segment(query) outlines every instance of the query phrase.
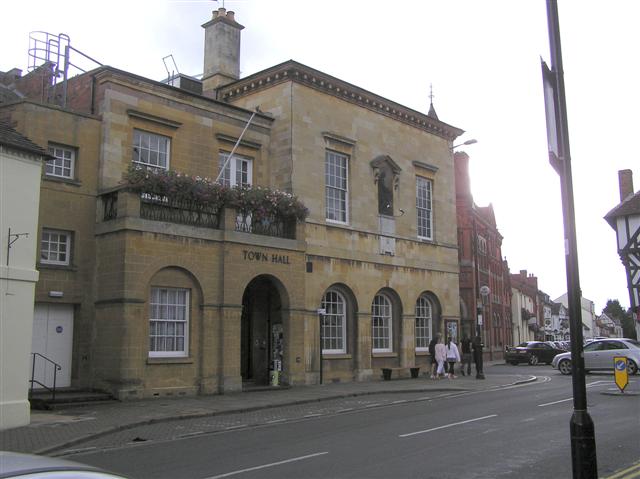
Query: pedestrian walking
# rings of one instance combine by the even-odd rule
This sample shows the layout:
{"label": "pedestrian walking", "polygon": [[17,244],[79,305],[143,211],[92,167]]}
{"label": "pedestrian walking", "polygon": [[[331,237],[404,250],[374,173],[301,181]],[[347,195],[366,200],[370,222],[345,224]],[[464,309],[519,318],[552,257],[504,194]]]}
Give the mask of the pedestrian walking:
{"label": "pedestrian walking", "polygon": [[441,335],[438,332],[431,340],[429,344],[428,349],[430,355],[431,367],[431,376],[430,374],[431,379],[436,379],[437,365],[435,350],[435,347]]}
{"label": "pedestrian walking", "polygon": [[466,374],[471,376],[472,350],[472,344],[471,340],[465,332],[461,341],[461,374],[465,377],[465,364],[466,366]]}
{"label": "pedestrian walking", "polygon": [[435,356],[437,363],[436,379],[440,379],[441,376],[444,377],[444,367],[446,359],[446,346],[441,341],[441,337],[439,334],[437,337],[437,342],[435,346]]}
{"label": "pedestrian walking", "polygon": [[445,346],[446,350],[446,360],[449,366],[448,369],[448,379],[455,379],[456,377],[454,373],[455,371],[455,364],[460,361],[460,356],[459,351],[455,342],[449,337]]}

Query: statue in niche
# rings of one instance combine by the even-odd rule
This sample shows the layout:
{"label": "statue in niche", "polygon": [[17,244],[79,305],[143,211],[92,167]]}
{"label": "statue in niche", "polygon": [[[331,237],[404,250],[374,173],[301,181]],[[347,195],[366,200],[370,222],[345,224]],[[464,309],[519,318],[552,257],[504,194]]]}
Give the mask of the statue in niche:
{"label": "statue in niche", "polygon": [[374,175],[374,182],[378,189],[378,214],[388,216],[394,216],[394,192],[398,190],[399,184],[399,174],[401,170],[395,162],[389,156],[385,155],[376,157],[371,163]]}
{"label": "statue in niche", "polygon": [[377,186],[378,188],[378,211],[380,215],[393,216],[393,190],[394,176],[388,164],[384,164],[379,167]]}

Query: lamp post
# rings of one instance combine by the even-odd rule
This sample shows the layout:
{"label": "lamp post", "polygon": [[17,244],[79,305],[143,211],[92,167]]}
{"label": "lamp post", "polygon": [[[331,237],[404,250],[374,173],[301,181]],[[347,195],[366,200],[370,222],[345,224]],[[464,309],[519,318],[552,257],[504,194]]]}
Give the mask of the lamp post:
{"label": "lamp post", "polygon": [[550,162],[560,177],[564,230],[567,285],[567,295],[571,335],[571,351],[573,402],[574,410],[570,422],[573,479],[597,479],[597,466],[594,424],[587,410],[582,324],[581,301],[572,177],[571,161],[568,131],[568,123],[564,83],[557,0],[547,0],[547,13],[551,60],[551,70],[543,61],[542,66],[548,141]]}
{"label": "lamp post", "polygon": [[490,288],[484,284],[479,290],[481,298],[481,304],[478,308],[478,317],[476,331],[476,337],[473,342],[476,366],[477,373],[476,375],[476,379],[485,379],[483,368],[483,350],[482,331],[484,324],[484,317],[486,317],[486,313],[485,302],[490,293]]}

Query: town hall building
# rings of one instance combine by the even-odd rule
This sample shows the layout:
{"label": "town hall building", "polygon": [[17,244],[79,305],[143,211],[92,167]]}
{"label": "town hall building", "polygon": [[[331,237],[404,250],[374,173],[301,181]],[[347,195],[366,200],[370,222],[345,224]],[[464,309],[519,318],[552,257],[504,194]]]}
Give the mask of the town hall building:
{"label": "town hall building", "polygon": [[[378,380],[384,367],[427,369],[427,345],[437,331],[458,337],[461,329],[453,140],[464,132],[439,120],[433,109],[426,115],[297,62],[291,60],[239,79],[241,25],[222,7],[205,25],[204,78],[180,76],[161,83],[104,65],[53,86],[52,72],[57,66],[45,63],[23,76],[16,70],[0,75],[3,88],[17,93],[1,97],[0,118],[54,157],[43,166],[40,200],[33,348],[63,367],[57,374],[58,385],[107,390],[120,399],[160,396],[223,393],[261,385]],[[235,202],[214,201],[215,184],[239,191]],[[40,382],[47,385],[53,373],[43,362],[34,366]],[[278,202],[279,214],[264,215],[265,198]],[[208,208],[192,199],[194,194],[206,199]]]}

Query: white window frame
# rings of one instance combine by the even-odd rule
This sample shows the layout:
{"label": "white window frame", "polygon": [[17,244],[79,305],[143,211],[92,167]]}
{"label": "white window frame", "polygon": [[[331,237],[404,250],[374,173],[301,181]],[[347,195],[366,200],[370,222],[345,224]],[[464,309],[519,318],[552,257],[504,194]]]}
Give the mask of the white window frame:
{"label": "white window frame", "polygon": [[[371,308],[372,320],[372,353],[384,353],[393,352],[393,306],[391,301],[385,294],[377,294],[374,298]],[[382,342],[381,347],[375,347],[378,342]]]}
{"label": "white window frame", "polygon": [[[166,136],[138,129],[134,129],[133,134],[133,156],[132,160],[134,164],[144,167],[169,170],[170,162],[171,138]],[[156,160],[153,159],[155,155]]]}
{"label": "white window frame", "polygon": [[[40,243],[40,263],[43,264],[67,266],[70,264],[72,235],[71,232],[67,231],[43,228]],[[61,255],[64,255],[64,259],[59,259]]]}
{"label": "white window frame", "polygon": [[[346,326],[347,320],[347,303],[343,295],[338,290],[330,290],[325,293],[321,303],[321,308],[326,311],[322,318],[322,354],[346,354],[347,350],[346,346],[347,340],[347,330]],[[326,348],[327,342],[333,342],[335,347],[341,343],[342,347]]]}
{"label": "white window frame", "polygon": [[[348,224],[349,220],[349,156],[345,154],[336,152],[332,150],[325,150],[325,218],[327,222],[342,224]],[[337,203],[343,203],[345,208],[337,208],[333,205]],[[342,176],[338,173],[345,172]]]}
{"label": "white window frame", "polygon": [[[234,153],[225,170],[220,177],[221,184],[230,187],[238,186],[250,187],[253,183],[253,159],[249,157],[238,155]],[[225,151],[219,151],[219,162],[218,167],[220,171],[230,155],[230,153]],[[243,181],[242,174],[246,175],[246,181]]]}
{"label": "white window frame", "polygon": [[[149,357],[187,357],[189,353],[190,297],[190,290],[183,288],[159,287],[152,287],[150,292],[149,307]],[[167,341],[173,339],[174,345],[169,349],[165,346],[159,349],[160,341]],[[181,349],[176,344],[177,340],[183,340]],[[171,302],[171,293],[173,293],[174,302]],[[180,302],[180,294],[185,300]]]}
{"label": "white window frame", "polygon": [[478,236],[478,252],[483,255],[487,255],[487,241],[483,236],[479,235]]}
{"label": "white window frame", "polygon": [[434,223],[433,220],[433,180],[419,176],[416,176],[416,218],[417,234],[419,239],[428,240],[433,240]]}
{"label": "white window frame", "polygon": [[[416,302],[415,313],[415,337],[416,351],[428,351],[428,345],[431,339],[433,312],[433,307],[431,301],[426,296],[421,295]],[[424,346],[419,346],[419,339]]]}
{"label": "white window frame", "polygon": [[50,144],[48,147],[49,154],[55,158],[45,162],[45,176],[67,179],[75,179],[75,171],[76,153],[75,149],[56,144]]}

